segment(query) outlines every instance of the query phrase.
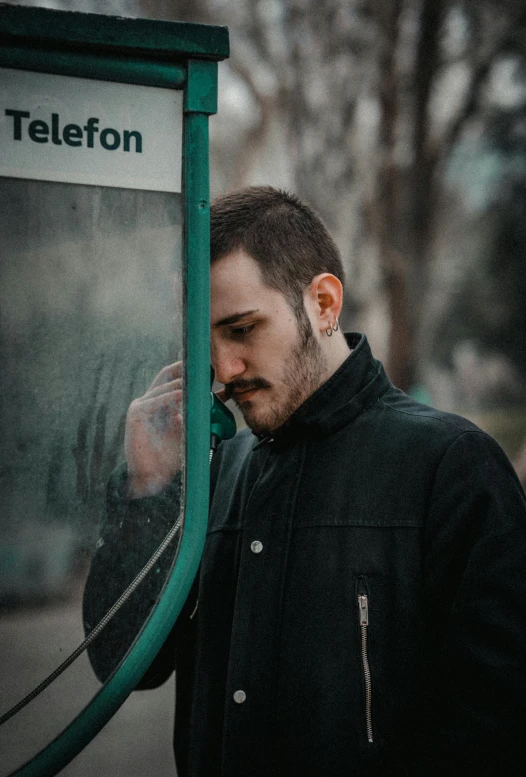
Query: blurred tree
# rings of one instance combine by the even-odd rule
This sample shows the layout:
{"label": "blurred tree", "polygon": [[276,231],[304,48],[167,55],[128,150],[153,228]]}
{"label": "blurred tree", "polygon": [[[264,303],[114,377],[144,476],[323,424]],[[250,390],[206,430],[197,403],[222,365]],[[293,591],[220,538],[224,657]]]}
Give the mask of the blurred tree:
{"label": "blurred tree", "polygon": [[[372,239],[381,273],[371,279],[384,287],[389,323],[387,366],[394,383],[407,391],[415,384],[422,343],[420,328],[429,286],[429,270],[439,202],[452,149],[472,121],[483,121],[485,89],[494,71],[504,57],[525,58],[526,13],[522,2],[458,2],[445,0],[357,0],[350,4],[334,1],[321,5],[311,0],[290,0],[288,18],[294,83],[291,118],[296,146],[297,188],[320,209],[340,238],[349,232],[349,221],[354,223],[354,239],[343,243],[348,252],[359,251],[351,260],[350,285],[366,273],[352,271],[372,253],[363,250]],[[363,137],[363,115],[366,110],[376,118],[371,137]],[[370,280],[365,297],[370,298]]]}
{"label": "blurred tree", "polygon": [[501,409],[501,421],[510,427],[508,432],[495,428],[491,430],[503,442],[514,459],[518,473],[526,486],[526,441],[519,445],[526,431],[524,405],[526,395],[526,269],[526,89],[522,101],[514,100],[512,105],[491,112],[485,124],[483,138],[487,145],[486,156],[498,173],[478,222],[478,230],[485,236],[476,254],[477,263],[458,286],[456,295],[450,295],[435,334],[434,342],[436,361],[445,364],[459,349],[464,355],[464,361],[475,358],[476,363],[468,378],[472,394],[471,406],[483,410],[497,407]]}
{"label": "blurred tree", "polygon": [[384,309],[388,333],[385,350],[388,371],[396,384],[408,391],[421,377],[418,372],[430,340],[423,328],[428,301],[435,236],[451,153],[468,131],[485,122],[490,83],[505,59],[526,60],[526,12],[520,0],[324,0],[262,0],[241,4],[226,0],[200,0],[195,3],[144,0],[141,4],[143,14],[197,21],[229,24],[232,42],[232,58],[223,68],[235,78],[252,115],[234,126],[227,113],[221,114],[224,128],[212,148],[222,190],[245,185],[261,178],[262,161],[271,144],[275,162],[271,181],[279,176],[280,164],[274,126],[279,123],[279,141],[285,148],[291,176],[290,184],[321,212],[342,249],[349,277],[345,318],[365,319],[368,308]]}

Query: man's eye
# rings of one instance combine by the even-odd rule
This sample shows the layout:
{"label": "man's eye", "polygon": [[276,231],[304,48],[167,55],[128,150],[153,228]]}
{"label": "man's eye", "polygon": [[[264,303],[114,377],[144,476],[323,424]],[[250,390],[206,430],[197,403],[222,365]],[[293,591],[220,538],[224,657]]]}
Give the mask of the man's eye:
{"label": "man's eye", "polygon": [[253,323],[252,325],[248,325],[243,327],[236,327],[231,329],[232,336],[237,337],[243,337],[247,335],[256,327]]}

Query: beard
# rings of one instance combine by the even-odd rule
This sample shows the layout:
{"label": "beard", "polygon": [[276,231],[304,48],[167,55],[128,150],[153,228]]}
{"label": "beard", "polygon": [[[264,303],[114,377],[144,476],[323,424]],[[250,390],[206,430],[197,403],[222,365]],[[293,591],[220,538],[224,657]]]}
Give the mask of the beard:
{"label": "beard", "polygon": [[[273,387],[279,387],[279,396],[272,399],[269,405],[258,410],[254,403],[248,401],[237,403],[248,426],[254,434],[265,436],[270,434],[284,424],[288,419],[323,383],[327,367],[326,359],[321,347],[314,335],[310,321],[303,307],[295,312],[298,323],[298,338],[285,363],[283,373],[278,383]],[[254,387],[271,388],[270,384],[262,378],[250,382]]]}

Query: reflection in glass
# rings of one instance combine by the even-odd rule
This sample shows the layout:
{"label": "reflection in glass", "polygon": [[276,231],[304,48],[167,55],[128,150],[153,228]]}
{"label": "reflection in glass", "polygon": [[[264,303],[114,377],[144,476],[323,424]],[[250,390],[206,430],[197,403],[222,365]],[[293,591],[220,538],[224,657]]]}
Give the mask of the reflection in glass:
{"label": "reflection in glass", "polygon": [[[83,641],[82,592],[97,540],[108,478],[121,459],[126,411],[131,399],[144,393],[160,368],[182,357],[181,195],[0,178],[0,274],[0,440],[0,634],[2,673],[0,715],[21,699]],[[84,654],[45,692],[0,729],[1,777],[33,756],[66,726],[100,687]]]}

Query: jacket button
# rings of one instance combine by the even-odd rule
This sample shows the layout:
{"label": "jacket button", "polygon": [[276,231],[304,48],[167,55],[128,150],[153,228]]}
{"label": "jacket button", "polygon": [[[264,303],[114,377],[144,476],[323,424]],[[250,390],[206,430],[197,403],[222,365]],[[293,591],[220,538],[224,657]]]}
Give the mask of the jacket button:
{"label": "jacket button", "polygon": [[251,544],[251,548],[252,552],[257,554],[261,552],[263,549],[263,544],[259,541],[253,541]]}
{"label": "jacket button", "polygon": [[236,703],[241,704],[246,701],[246,693],[242,690],[238,690],[233,694],[233,698]]}

